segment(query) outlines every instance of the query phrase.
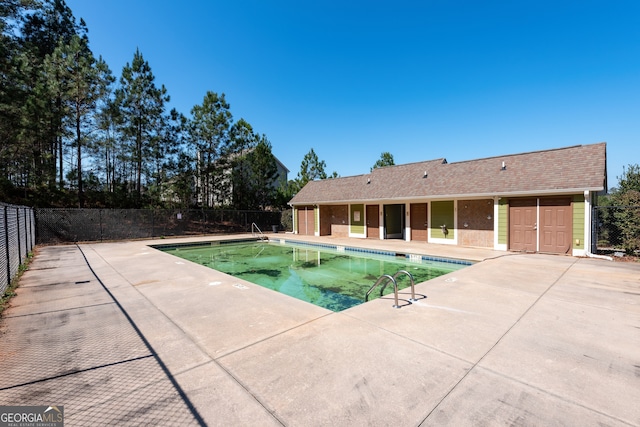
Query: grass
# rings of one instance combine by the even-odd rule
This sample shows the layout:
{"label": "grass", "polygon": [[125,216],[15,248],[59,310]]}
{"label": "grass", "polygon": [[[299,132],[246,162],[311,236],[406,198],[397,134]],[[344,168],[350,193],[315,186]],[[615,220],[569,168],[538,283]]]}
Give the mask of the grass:
{"label": "grass", "polygon": [[19,281],[23,273],[27,270],[30,263],[33,257],[33,253],[29,252],[26,259],[24,263],[19,266],[18,272],[16,275],[11,281],[9,285],[0,299],[0,317],[5,309],[9,307],[10,300],[16,295],[15,291],[19,285]]}

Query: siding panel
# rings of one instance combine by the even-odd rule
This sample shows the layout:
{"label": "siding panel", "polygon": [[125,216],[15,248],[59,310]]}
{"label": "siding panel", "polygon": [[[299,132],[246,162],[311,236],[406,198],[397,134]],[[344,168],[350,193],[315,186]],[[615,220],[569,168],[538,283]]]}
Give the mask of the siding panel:
{"label": "siding panel", "polygon": [[[431,203],[431,234],[432,238],[450,239],[454,239],[455,232],[454,225],[454,201],[435,201]],[[445,225],[448,231],[447,235],[444,234],[441,226]]]}

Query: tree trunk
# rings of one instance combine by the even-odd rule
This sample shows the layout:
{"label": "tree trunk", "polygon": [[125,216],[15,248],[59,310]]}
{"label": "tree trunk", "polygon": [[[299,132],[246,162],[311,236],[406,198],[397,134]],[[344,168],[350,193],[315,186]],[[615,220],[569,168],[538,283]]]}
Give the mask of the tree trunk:
{"label": "tree trunk", "polygon": [[79,207],[82,208],[84,207],[83,180],[82,177],[82,165],[81,142],[81,132],[80,113],[78,104],[76,104],[76,132],[77,154],[77,164],[78,186],[78,199]]}

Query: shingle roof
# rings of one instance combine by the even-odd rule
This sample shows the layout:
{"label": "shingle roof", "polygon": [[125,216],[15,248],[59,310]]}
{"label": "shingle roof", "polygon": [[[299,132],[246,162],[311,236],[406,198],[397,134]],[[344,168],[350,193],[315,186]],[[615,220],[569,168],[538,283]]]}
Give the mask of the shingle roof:
{"label": "shingle roof", "polygon": [[311,181],[290,201],[291,205],[334,203],[381,200],[454,197],[567,193],[587,190],[600,191],[606,189],[606,142],[547,150],[450,163],[440,159],[374,169],[371,173],[348,177]]}

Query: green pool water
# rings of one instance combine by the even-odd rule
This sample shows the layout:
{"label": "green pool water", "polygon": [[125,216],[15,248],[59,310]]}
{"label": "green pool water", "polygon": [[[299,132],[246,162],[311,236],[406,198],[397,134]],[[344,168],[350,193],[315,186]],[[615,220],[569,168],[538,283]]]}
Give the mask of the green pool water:
{"label": "green pool water", "polygon": [[[174,255],[285,294],[337,312],[364,302],[366,293],[381,275],[387,274],[392,276],[400,270],[406,270],[412,274],[417,284],[465,267],[465,265],[434,261],[410,260],[406,257],[346,252],[332,249],[281,243],[252,242],[248,243],[233,243],[166,248],[157,248]],[[410,281],[407,275],[402,275],[397,278],[398,286],[402,289],[410,286]],[[385,296],[394,291],[390,282],[385,289]],[[369,297],[370,300],[380,296],[377,288]],[[403,295],[402,298],[408,299],[411,295]]]}

